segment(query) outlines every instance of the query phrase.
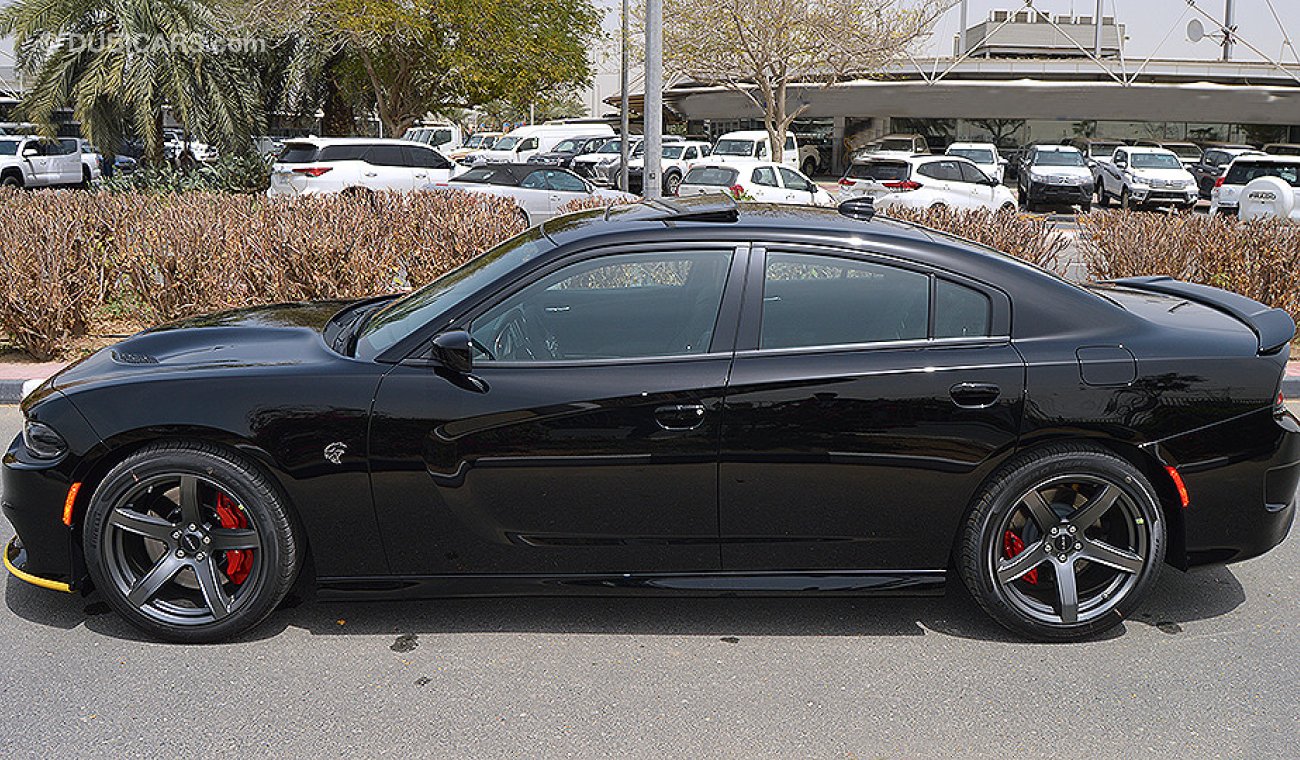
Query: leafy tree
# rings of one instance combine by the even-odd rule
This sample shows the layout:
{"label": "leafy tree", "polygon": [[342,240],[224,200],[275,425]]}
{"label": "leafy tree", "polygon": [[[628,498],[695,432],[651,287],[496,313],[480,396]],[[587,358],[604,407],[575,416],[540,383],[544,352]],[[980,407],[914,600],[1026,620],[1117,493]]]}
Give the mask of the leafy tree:
{"label": "leafy tree", "polygon": [[809,105],[790,103],[789,88],[792,83],[817,83],[826,88],[850,76],[873,76],[900,57],[911,46],[926,35],[935,18],[952,3],[948,0],[912,0],[906,4],[893,0],[664,0],[664,62],[666,71],[742,93],[761,113],[773,147],[773,160],[782,160],[784,134]]}
{"label": "leafy tree", "polygon": [[265,116],[246,62],[218,32],[220,24],[211,7],[196,0],[18,0],[0,12],[0,34],[14,36],[18,67],[31,81],[19,105],[20,114],[51,132],[54,111],[70,107],[86,138],[113,153],[128,132],[144,139],[147,160],[157,165],[163,158],[163,108],[170,108],[175,118],[188,129],[228,150],[244,150]]}
{"label": "leafy tree", "polygon": [[1026,125],[1026,119],[972,119],[971,122],[978,127],[990,133],[993,144],[1000,147],[1011,144],[1011,138]]}

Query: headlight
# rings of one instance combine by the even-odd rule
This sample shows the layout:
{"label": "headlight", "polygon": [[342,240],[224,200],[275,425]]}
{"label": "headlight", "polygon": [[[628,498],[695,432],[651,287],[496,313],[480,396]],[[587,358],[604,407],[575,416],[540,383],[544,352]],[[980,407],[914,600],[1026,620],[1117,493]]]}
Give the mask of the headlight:
{"label": "headlight", "polygon": [[1134,174],[1132,180],[1135,185],[1140,185],[1144,186],[1149,185],[1150,181],[1146,178]]}
{"label": "headlight", "polygon": [[55,459],[61,456],[66,452],[68,447],[66,442],[62,436],[50,426],[44,423],[29,420],[25,422],[23,433],[23,439],[26,449],[35,457],[41,459]]}

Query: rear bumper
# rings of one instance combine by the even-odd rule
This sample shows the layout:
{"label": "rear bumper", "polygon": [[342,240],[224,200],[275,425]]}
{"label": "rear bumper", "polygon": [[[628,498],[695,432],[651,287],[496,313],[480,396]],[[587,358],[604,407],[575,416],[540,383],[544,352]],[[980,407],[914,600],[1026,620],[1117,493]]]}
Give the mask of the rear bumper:
{"label": "rear bumper", "polygon": [[1160,454],[1166,463],[1176,467],[1186,484],[1190,499],[1189,507],[1181,510],[1185,563],[1172,556],[1170,561],[1187,566],[1243,561],[1263,554],[1282,542],[1289,533],[1297,507],[1297,488],[1300,484],[1300,423],[1288,413],[1263,410],[1159,443]]}

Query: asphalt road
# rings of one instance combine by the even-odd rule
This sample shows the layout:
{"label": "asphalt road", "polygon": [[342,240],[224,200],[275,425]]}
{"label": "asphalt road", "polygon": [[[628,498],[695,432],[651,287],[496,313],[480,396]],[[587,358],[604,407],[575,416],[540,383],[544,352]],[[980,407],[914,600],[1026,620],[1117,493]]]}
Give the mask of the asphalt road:
{"label": "asphalt road", "polygon": [[[302,602],[279,612],[247,639],[226,645],[187,647],[143,641],[99,600],[44,591],[7,576],[0,586],[0,753],[5,759],[103,756],[193,758],[396,756],[403,757],[689,757],[912,758],[939,757],[1296,758],[1300,693],[1300,596],[1296,593],[1300,541],[1294,536],[1269,555],[1237,565],[1182,574],[1166,569],[1150,601],[1119,632],[1103,640],[1073,645],[1033,645],[1008,637],[955,588],[943,599],[739,600],[534,599],[348,604]],[[0,435],[8,442],[20,425],[14,407],[0,407]],[[12,531],[0,520],[0,538]]]}

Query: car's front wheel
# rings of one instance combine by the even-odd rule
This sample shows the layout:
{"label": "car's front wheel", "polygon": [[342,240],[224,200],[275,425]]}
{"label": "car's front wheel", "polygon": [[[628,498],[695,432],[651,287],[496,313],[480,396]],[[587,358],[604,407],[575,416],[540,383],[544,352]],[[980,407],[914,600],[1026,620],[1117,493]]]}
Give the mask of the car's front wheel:
{"label": "car's front wheel", "polygon": [[108,603],[132,624],[153,636],[183,642],[210,642],[227,638],[258,624],[272,612],[294,583],[302,555],[288,511],[275,486],[256,468],[236,455],[203,443],[170,443],[147,446],[115,466],[95,490],[84,520],[85,555],[90,576]]}
{"label": "car's front wheel", "polygon": [[1116,626],[1135,609],[1157,576],[1165,555],[1165,523],[1157,495],[1143,474],[1128,461],[1108,452],[1058,444],[1034,451],[1010,464],[983,489],[966,521],[955,561],[963,581],[982,608],[1005,627],[1034,639],[1069,642],[1095,635]]}

